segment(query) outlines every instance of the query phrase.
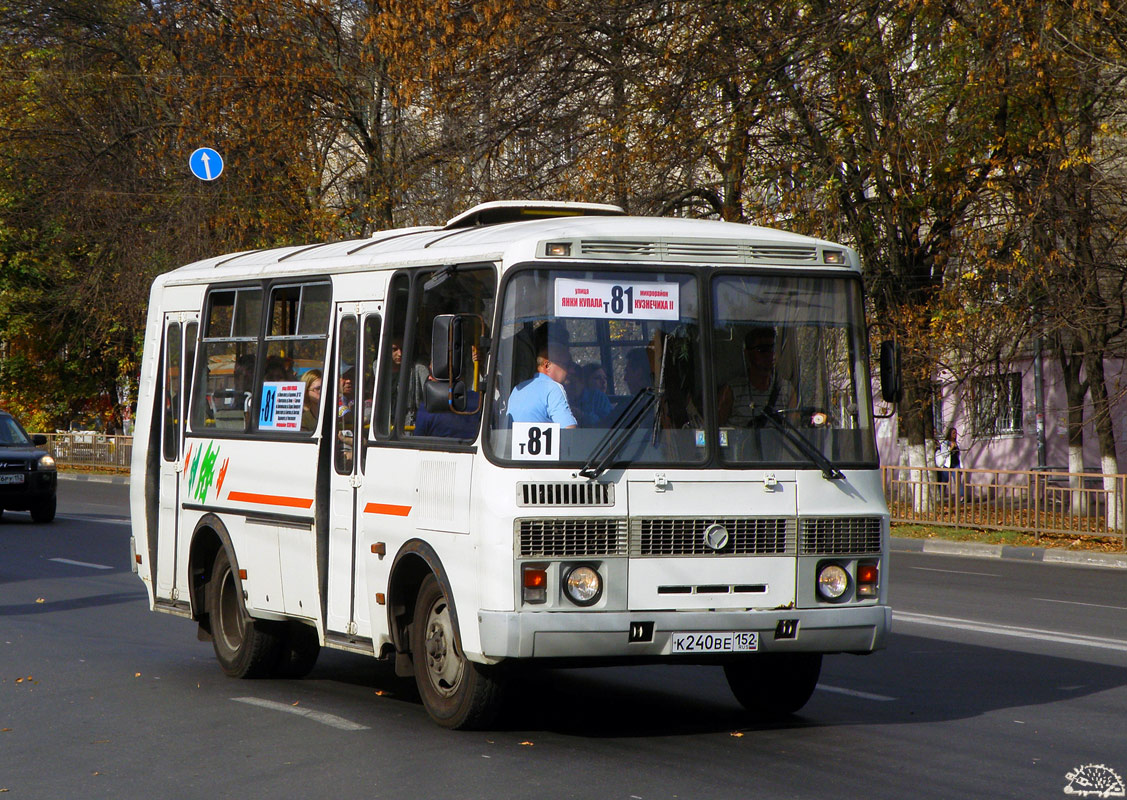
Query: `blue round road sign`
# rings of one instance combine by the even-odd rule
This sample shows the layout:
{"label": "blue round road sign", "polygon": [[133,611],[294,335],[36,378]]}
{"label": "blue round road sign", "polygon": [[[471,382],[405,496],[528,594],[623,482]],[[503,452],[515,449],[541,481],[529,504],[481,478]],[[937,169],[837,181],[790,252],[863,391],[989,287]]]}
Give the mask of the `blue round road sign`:
{"label": "blue round road sign", "polygon": [[214,180],[220,176],[224,166],[222,157],[216,150],[206,147],[201,147],[194,151],[189,158],[189,166],[194,176],[201,180],[208,181]]}

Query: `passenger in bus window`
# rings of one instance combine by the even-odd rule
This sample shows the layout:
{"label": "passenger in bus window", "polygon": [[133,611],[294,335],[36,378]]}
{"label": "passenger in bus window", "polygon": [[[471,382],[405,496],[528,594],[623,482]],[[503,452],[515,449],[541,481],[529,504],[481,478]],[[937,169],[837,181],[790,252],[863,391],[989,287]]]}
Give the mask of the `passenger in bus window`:
{"label": "passenger in bus window", "polygon": [[249,423],[252,399],[252,392],[256,362],[254,355],[245,354],[237,358],[234,369],[235,397],[236,402],[241,402],[243,414],[243,423],[244,429]]}
{"label": "passenger in bus window", "polygon": [[755,326],[745,335],[743,348],[744,376],[735,379],[721,388],[718,398],[718,412],[720,424],[735,427],[750,427],[760,424],[763,408],[785,409],[794,406],[796,394],[793,386],[776,372],[776,330],[770,326]]}
{"label": "passenger in bus window", "polygon": [[647,388],[653,386],[653,375],[648,348],[639,347],[628,352],[624,372],[624,377],[630,397],[632,397]]}
{"label": "passenger in bus window", "polygon": [[[428,367],[422,363],[415,363],[408,378],[407,404],[405,412],[404,425],[409,426],[414,425],[418,409],[423,399],[423,388],[430,375]],[[390,383],[392,390],[391,398],[392,406],[392,416],[394,420],[395,407],[398,397],[398,382],[403,359],[403,352],[401,340],[397,338],[392,341],[391,349],[392,375]]]}
{"label": "passenger in bus window", "polygon": [[571,405],[582,427],[596,427],[604,423],[614,410],[607,393],[609,383],[606,372],[600,363],[592,363],[580,368],[580,384],[583,386],[577,402]]}
{"label": "passenger in bus window", "polygon": [[292,372],[282,358],[277,356],[271,356],[267,358],[264,373],[264,382],[280,382],[292,380],[293,376]]}
{"label": "passenger in bus window", "polygon": [[341,373],[338,385],[338,392],[337,413],[338,419],[337,428],[338,432],[336,445],[338,469],[349,469],[351,464],[353,447],[355,419],[354,401],[355,395],[354,383],[355,371],[353,367],[349,367]]}
{"label": "passenger in bus window", "polygon": [[540,423],[557,423],[564,428],[575,428],[578,423],[570,408],[563,384],[568,375],[566,365],[571,361],[567,347],[559,343],[551,342],[540,350],[536,358],[537,372],[535,376],[517,385],[511,392],[507,406],[509,415],[513,422]]}
{"label": "passenger in bus window", "polygon": [[302,418],[302,430],[312,431],[316,428],[318,412],[320,407],[323,379],[322,371],[318,369],[310,369],[301,376],[305,385]]}
{"label": "passenger in bus window", "polygon": [[585,387],[580,366],[575,361],[569,361],[565,364],[566,376],[563,383],[569,407],[579,423],[583,424],[579,408],[579,402]]}

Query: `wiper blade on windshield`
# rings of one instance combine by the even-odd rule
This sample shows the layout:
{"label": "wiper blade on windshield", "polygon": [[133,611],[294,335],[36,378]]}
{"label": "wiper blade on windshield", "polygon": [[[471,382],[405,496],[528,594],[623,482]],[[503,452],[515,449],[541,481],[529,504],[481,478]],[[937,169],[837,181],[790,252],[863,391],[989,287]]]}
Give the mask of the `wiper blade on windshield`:
{"label": "wiper blade on windshield", "polygon": [[629,438],[630,434],[638,427],[647,412],[657,400],[657,396],[652,388],[646,387],[636,394],[615,420],[611,427],[595,448],[591,456],[579,471],[578,475],[591,479],[596,479],[605,471]]}
{"label": "wiper blade on windshield", "polygon": [[783,433],[786,438],[794,444],[806,455],[811,458],[821,470],[824,478],[828,480],[842,479],[844,476],[823,453],[811,444],[789,420],[779,411],[769,406],[765,406],[761,411],[762,415],[770,421]]}

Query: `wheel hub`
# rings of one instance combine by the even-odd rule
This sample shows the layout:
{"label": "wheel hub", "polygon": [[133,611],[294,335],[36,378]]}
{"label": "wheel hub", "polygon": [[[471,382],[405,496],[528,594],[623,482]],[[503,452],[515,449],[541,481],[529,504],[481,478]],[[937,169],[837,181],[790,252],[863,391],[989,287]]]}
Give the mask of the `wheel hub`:
{"label": "wheel hub", "polygon": [[435,690],[445,696],[450,696],[457,691],[461,678],[464,664],[463,659],[452,645],[453,633],[447,604],[441,599],[429,611],[424,641],[426,653],[427,673]]}

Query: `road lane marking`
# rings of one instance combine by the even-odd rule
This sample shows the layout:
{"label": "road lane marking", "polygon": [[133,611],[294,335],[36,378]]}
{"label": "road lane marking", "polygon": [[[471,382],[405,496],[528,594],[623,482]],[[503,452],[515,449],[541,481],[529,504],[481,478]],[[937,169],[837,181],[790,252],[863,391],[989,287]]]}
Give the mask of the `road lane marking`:
{"label": "road lane marking", "polygon": [[1071,601],[1048,598],[1030,598],[1036,601],[1053,603],[1074,605],[1086,607],[1102,608],[1116,610],[1127,610],[1127,606],[1121,606],[1100,604],[1088,603],[1077,601]]}
{"label": "road lane marking", "polygon": [[97,517],[67,514],[59,514],[56,518],[73,521],[108,524],[128,525],[131,524],[130,518],[120,517]]}
{"label": "road lane marking", "polygon": [[818,684],[816,688],[818,690],[869,700],[884,702],[889,702],[897,700],[893,697],[833,686]]}
{"label": "road lane marking", "polygon": [[921,567],[914,567],[907,567],[914,570],[934,572],[954,574],[969,575],[993,577],[1001,577],[1001,574],[976,572],[959,570],[942,569]]}
{"label": "road lane marking", "polygon": [[351,731],[368,730],[368,726],[361,725],[338,716],[287,704],[253,697],[237,697],[231,699],[235,701],[271,710],[294,714],[340,730]]}
{"label": "road lane marking", "polygon": [[1127,652],[1127,641],[1102,637],[1063,633],[1055,631],[987,623],[964,619],[894,611],[893,619],[902,623],[926,625],[1048,642],[1060,643]]}
{"label": "road lane marking", "polygon": [[51,558],[50,561],[63,564],[101,570],[112,570],[114,567],[106,565],[79,561],[63,558]]}

